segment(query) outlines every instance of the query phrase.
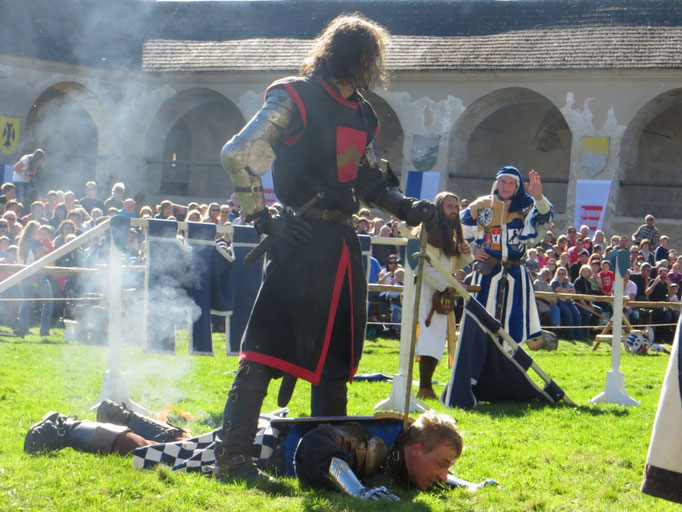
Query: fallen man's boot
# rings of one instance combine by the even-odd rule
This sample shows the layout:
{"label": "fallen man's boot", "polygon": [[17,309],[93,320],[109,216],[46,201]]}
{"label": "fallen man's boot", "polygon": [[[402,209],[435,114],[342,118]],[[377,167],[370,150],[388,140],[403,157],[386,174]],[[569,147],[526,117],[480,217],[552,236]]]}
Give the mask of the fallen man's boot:
{"label": "fallen man's boot", "polygon": [[52,411],[46,414],[41,420],[30,428],[25,438],[24,451],[30,453],[57,451],[69,446],[77,450],[90,453],[111,453],[114,442],[119,435],[129,431],[127,427],[105,423],[96,423],[88,420],[80,421]]}
{"label": "fallen man's boot", "polygon": [[102,401],[97,410],[97,421],[111,424],[126,426],[143,438],[156,443],[163,443],[176,441],[189,438],[189,434],[184,430],[169,424],[163,423],[148,417],[142,415],[128,409],[125,403],[120,403],[109,400]]}

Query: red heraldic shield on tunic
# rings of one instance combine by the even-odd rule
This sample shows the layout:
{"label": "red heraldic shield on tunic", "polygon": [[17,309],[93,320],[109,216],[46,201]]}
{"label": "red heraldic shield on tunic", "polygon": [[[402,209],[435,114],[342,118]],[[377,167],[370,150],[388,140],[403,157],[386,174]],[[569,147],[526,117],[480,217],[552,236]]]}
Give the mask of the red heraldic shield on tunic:
{"label": "red heraldic shield on tunic", "polygon": [[336,133],[337,155],[337,168],[338,178],[340,183],[347,183],[353,181],[357,178],[357,172],[360,161],[367,145],[367,132],[341,126],[339,126]]}

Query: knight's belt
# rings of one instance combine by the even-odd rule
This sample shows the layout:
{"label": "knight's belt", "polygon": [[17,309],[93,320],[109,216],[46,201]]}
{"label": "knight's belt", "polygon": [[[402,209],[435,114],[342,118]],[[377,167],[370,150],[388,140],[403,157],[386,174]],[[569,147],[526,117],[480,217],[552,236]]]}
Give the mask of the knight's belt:
{"label": "knight's belt", "polygon": [[503,261],[499,259],[492,256],[490,256],[486,261],[490,262],[490,264],[495,265],[500,265],[503,267],[508,268],[514,266],[520,265],[524,265],[526,261],[525,259],[515,260],[507,260]]}
{"label": "knight's belt", "polygon": [[314,208],[310,208],[302,217],[326,221],[335,222],[353,227],[352,226],[352,216],[345,213],[339,210],[333,210]]}

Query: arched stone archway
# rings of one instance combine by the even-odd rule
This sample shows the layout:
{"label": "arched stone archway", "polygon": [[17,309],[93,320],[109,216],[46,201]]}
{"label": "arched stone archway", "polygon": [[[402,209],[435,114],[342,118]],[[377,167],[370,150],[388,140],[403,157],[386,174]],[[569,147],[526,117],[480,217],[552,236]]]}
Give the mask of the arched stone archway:
{"label": "arched stone archway", "polygon": [[166,197],[227,198],[232,190],[232,185],[219,160],[220,151],[225,142],[243,126],[245,121],[239,109],[228,99],[218,92],[204,88],[193,88],[181,92],[166,101],[157,112],[147,134],[147,156],[148,162],[147,189],[150,194]]}
{"label": "arched stone archway", "polygon": [[30,152],[39,147],[45,150],[47,157],[45,166],[36,179],[36,183],[40,191],[44,193],[49,189],[73,190],[77,196],[83,195],[85,182],[95,179],[100,145],[109,123],[105,109],[98,97],[84,86],[74,82],[60,82],[42,92],[34,102],[26,118],[26,134],[22,148],[24,153]]}
{"label": "arched stone archway", "polygon": [[572,135],[565,119],[556,106],[544,96],[529,89],[513,87],[497,90],[478,99],[463,112],[452,130],[450,145],[449,168],[452,174],[448,182],[448,188],[469,199],[489,193],[494,174],[501,166],[514,165],[525,175],[531,169],[537,170],[543,178],[545,194],[555,206],[558,212],[564,212],[566,208],[567,187],[569,176]]}
{"label": "arched stone archway", "polygon": [[382,98],[378,95],[370,91],[363,92],[363,94],[373,107],[379,120],[380,126],[380,132],[373,142],[373,146],[378,159],[385,159],[389,161],[391,166],[395,171],[400,172],[403,167],[403,156],[404,134],[402,126],[396,113],[390,105]]}
{"label": "arched stone archway", "polygon": [[679,197],[682,191],[682,89],[675,89],[666,92],[649,101],[635,116],[625,131],[622,141],[623,182],[618,209],[618,214],[630,217],[643,217],[648,213],[665,218],[679,218]]}

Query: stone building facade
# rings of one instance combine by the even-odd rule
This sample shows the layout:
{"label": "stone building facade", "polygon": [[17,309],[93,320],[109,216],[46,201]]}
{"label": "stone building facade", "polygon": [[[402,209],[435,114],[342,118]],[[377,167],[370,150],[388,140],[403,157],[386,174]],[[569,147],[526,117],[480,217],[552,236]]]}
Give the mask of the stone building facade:
{"label": "stone building facade", "polygon": [[[284,75],[294,74],[316,33],[339,12],[360,11],[387,27],[393,35],[387,64],[392,73],[387,87],[376,86],[368,95],[380,118],[382,132],[375,142],[377,154],[389,160],[405,182],[409,170],[439,171],[441,186],[469,198],[488,192],[496,169],[506,164],[539,171],[546,183],[546,192],[559,211],[558,225],[572,223],[578,179],[612,181],[606,219],[607,231],[632,232],[646,213],[653,213],[661,230],[680,240],[682,171],[682,8],[674,1],[476,2],[234,2],[218,3],[125,1],[103,12],[97,2],[63,1],[65,27],[46,26],[56,7],[46,0],[25,7],[19,0],[8,0],[0,9],[17,26],[31,26],[31,36],[0,37],[0,117],[16,122],[20,136],[0,153],[0,163],[11,164],[22,154],[40,145],[49,155],[41,181],[44,188],[71,188],[79,195],[87,178],[106,186],[124,180],[131,196],[144,193],[147,202],[171,199],[223,200],[232,192],[229,180],[218,164],[219,148],[257,111],[268,83]],[[100,22],[119,16],[138,20],[125,32]],[[426,168],[415,160],[429,151]]]}

